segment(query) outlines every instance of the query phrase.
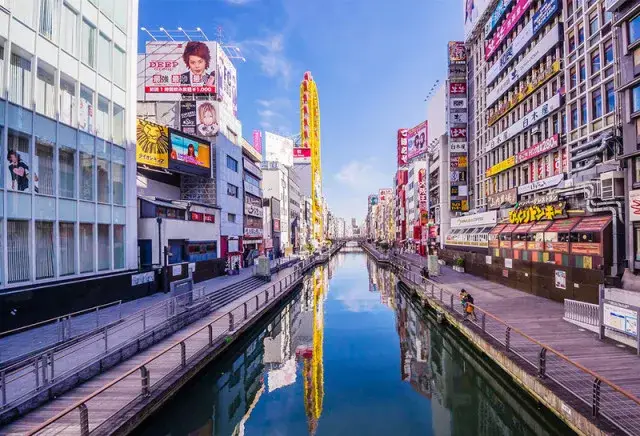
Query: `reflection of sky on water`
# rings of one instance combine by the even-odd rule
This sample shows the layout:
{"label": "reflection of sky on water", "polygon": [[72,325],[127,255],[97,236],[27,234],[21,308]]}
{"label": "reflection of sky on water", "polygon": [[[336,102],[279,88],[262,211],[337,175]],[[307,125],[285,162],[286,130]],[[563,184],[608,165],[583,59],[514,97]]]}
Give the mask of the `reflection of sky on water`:
{"label": "reflection of sky on water", "polygon": [[385,307],[380,305],[380,295],[376,292],[369,292],[362,289],[363,283],[369,282],[369,273],[363,262],[363,258],[361,254],[345,254],[341,256],[343,263],[332,278],[328,295],[328,301],[335,300],[341,302],[344,310],[351,312],[379,312],[388,310]]}

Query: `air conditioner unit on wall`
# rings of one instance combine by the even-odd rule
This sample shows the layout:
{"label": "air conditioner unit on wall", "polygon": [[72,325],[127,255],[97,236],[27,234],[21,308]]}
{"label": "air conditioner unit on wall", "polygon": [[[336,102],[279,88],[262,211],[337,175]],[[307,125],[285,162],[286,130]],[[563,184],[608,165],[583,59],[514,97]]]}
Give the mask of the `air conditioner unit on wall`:
{"label": "air conditioner unit on wall", "polygon": [[603,200],[611,200],[617,198],[624,198],[624,173],[620,171],[609,171],[600,175],[600,183],[601,187],[600,198]]}

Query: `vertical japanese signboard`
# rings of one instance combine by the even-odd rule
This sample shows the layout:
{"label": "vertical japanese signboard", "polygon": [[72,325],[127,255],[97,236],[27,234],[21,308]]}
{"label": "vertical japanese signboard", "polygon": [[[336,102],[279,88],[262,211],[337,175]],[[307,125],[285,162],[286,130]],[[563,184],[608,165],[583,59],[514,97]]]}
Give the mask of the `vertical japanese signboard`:
{"label": "vertical japanese signboard", "polygon": [[[468,101],[466,75],[466,54],[464,44],[457,42],[449,42],[449,69],[446,90],[446,120],[449,144],[450,164],[450,189],[451,197],[450,210],[463,212],[468,210],[468,190],[466,174],[467,169],[468,137],[467,125],[468,117]],[[452,48],[456,49],[457,57],[452,55]],[[454,64],[456,69],[451,69]]]}
{"label": "vertical japanese signboard", "polygon": [[406,165],[408,161],[408,129],[399,129],[397,135],[397,163],[398,167]]}

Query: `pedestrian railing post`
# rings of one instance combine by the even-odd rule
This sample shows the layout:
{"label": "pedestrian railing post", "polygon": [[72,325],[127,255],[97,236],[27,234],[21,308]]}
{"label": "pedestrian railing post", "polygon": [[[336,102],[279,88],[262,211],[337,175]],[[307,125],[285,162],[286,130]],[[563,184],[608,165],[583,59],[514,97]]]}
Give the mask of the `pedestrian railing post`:
{"label": "pedestrian railing post", "polygon": [[247,320],[248,318],[248,314],[247,303],[245,303],[247,302],[243,303],[244,311],[244,319]]}
{"label": "pedestrian railing post", "polygon": [[108,327],[105,327],[104,330],[104,351],[107,352],[108,350]]}
{"label": "pedestrian railing post", "polygon": [[[265,290],[265,303],[268,303],[269,299],[269,297],[268,290]],[[274,287],[274,294],[275,292],[275,285]]]}
{"label": "pedestrian railing post", "polygon": [[599,378],[595,378],[593,382],[593,386],[592,407],[592,415],[595,419],[598,416],[600,408],[600,399],[601,381]]}
{"label": "pedestrian railing post", "polygon": [[184,368],[186,365],[186,345],[184,341],[181,341],[180,343],[181,355],[181,366]]}
{"label": "pedestrian railing post", "polygon": [[36,388],[40,388],[40,381],[38,364],[39,360],[39,356],[34,359],[34,370],[35,374]]}
{"label": "pedestrian railing post", "polygon": [[451,310],[455,312],[454,307],[454,299],[453,295],[450,295],[450,304]]}
{"label": "pedestrian railing post", "polygon": [[442,303],[443,299],[443,290],[444,289],[440,288],[440,297],[439,299]]}
{"label": "pedestrian railing post", "polygon": [[539,353],[539,355],[538,376],[541,378],[545,378],[546,372],[546,348],[542,347]]}
{"label": "pedestrian railing post", "polygon": [[510,335],[511,327],[507,327],[505,333],[505,345],[507,353],[509,350],[510,352]]}
{"label": "pedestrian railing post", "polygon": [[148,397],[150,393],[149,389],[150,387],[150,377],[149,370],[145,367],[147,366],[143,366],[140,368],[141,374],[141,393],[143,397]]}
{"label": "pedestrian railing post", "polygon": [[212,324],[209,324],[208,326],[209,342],[209,346],[212,346],[213,344],[213,329]]}
{"label": "pedestrian railing post", "polygon": [[99,326],[99,307],[96,307],[95,313],[96,315],[96,328],[100,327]]}
{"label": "pedestrian railing post", "polygon": [[89,423],[88,410],[87,405],[83,403],[78,407],[79,411],[80,431],[80,436],[89,436]]}
{"label": "pedestrian railing post", "polygon": [[142,320],[143,332],[146,332],[146,309],[144,309],[142,315]]}
{"label": "pedestrian railing post", "polygon": [[234,317],[232,312],[229,312],[229,330],[230,332],[234,331]]}
{"label": "pedestrian railing post", "polygon": [[432,282],[431,289],[431,297],[434,298],[435,298],[435,286]]}
{"label": "pedestrian railing post", "polygon": [[51,367],[50,374],[50,379],[53,383],[53,381],[55,377],[54,352],[55,351],[51,351],[50,354],[50,363]]}
{"label": "pedestrian railing post", "polygon": [[0,392],[3,406],[6,405],[7,400],[6,397],[6,371],[2,371],[1,373],[0,371]]}
{"label": "pedestrian railing post", "polygon": [[42,372],[42,378],[43,386],[46,386],[48,383],[48,352],[47,354],[43,354],[41,358],[42,364],[41,368]]}
{"label": "pedestrian railing post", "polygon": [[483,332],[487,331],[486,330],[486,315],[483,311],[481,319],[481,327]]}

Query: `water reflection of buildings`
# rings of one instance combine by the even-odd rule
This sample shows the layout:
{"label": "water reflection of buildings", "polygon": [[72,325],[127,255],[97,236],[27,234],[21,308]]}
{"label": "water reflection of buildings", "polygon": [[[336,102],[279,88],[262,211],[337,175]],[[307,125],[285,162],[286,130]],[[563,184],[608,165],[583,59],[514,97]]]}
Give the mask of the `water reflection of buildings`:
{"label": "water reflection of buildings", "polygon": [[394,295],[397,281],[394,274],[388,269],[379,267],[371,257],[367,256],[367,267],[369,275],[369,292],[380,292],[380,302],[385,305],[393,309],[395,305],[395,300]]}
{"label": "water reflection of buildings", "polygon": [[432,435],[473,435],[488,436],[513,434],[522,435],[549,434],[536,416],[532,416],[520,405],[520,399],[513,396],[493,380],[495,374],[489,372],[479,360],[467,355],[459,345],[443,335],[439,328],[424,318],[400,290],[395,291],[396,310],[396,327],[400,341],[401,377],[406,381],[419,393],[430,399],[433,418]]}

